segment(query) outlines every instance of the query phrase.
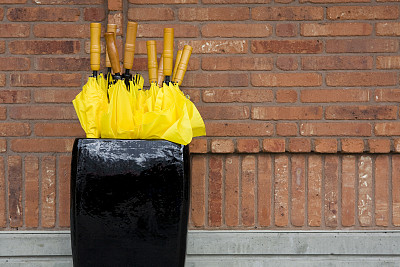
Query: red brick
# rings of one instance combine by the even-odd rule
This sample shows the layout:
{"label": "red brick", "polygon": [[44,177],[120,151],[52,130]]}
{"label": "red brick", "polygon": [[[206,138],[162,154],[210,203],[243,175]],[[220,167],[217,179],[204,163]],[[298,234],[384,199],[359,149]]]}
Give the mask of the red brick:
{"label": "red brick", "polygon": [[361,226],[371,226],[372,222],[373,210],[373,197],[372,166],[372,160],[370,156],[360,156],[358,164],[358,171],[359,175],[358,180],[358,202],[357,206],[358,214],[358,219]]}
{"label": "red brick", "polygon": [[301,35],[309,37],[312,36],[364,36],[371,35],[373,29],[371,24],[365,23],[326,23],[322,24],[312,23],[306,23],[301,25]]}
{"label": "red brick", "polygon": [[122,11],[123,9],[123,0],[108,0],[108,10],[117,11]]}
{"label": "red brick", "polygon": [[191,222],[194,227],[204,227],[205,221],[205,190],[206,168],[206,157],[202,155],[196,155],[192,157],[191,187],[191,199],[190,203],[191,207]]}
{"label": "red brick", "polygon": [[78,20],[80,15],[79,9],[75,8],[71,8],[37,7],[19,7],[15,8],[9,8],[7,11],[7,18],[11,21],[43,21],[52,22],[50,21],[58,22],[62,21],[69,22],[73,22]]}
{"label": "red brick", "polygon": [[[33,26],[33,32],[36,37],[51,38],[90,38],[90,28],[89,24],[60,24],[52,25],[50,28],[48,24],[39,24]],[[51,59],[46,59],[49,60]]]}
{"label": "red brick", "polygon": [[321,7],[302,6],[292,7],[284,7],[258,7],[252,8],[252,19],[257,20],[261,20],[284,21],[292,21],[313,20],[322,20],[324,17],[324,9]]}
{"label": "red brick", "polygon": [[239,156],[235,155],[229,155],[225,160],[225,181],[224,185],[225,195],[225,211],[224,209],[225,224],[229,227],[239,226],[239,186],[240,176],[239,172],[240,164],[240,160]]}
{"label": "red brick", "polygon": [[277,24],[275,27],[275,31],[277,36],[282,37],[292,37],[297,36],[298,29],[297,24],[293,24],[285,23],[283,24]]}
{"label": "red brick", "polygon": [[188,41],[178,41],[177,49],[183,49],[184,45],[190,45],[193,49],[192,54],[244,54],[248,52],[248,41],[244,40],[192,40]]}
{"label": "red brick", "polygon": [[396,85],[398,82],[397,73],[387,72],[348,72],[344,73],[326,73],[326,84],[329,86],[347,86],[351,87],[358,86],[389,86]]}
{"label": "red brick", "polygon": [[128,20],[135,21],[167,21],[174,20],[174,13],[173,9],[169,8],[162,7],[161,9],[160,7],[154,8],[142,8],[136,7],[134,8],[129,8],[128,13]]}
{"label": "red brick", "polygon": [[30,33],[30,26],[26,24],[1,24],[0,27],[0,38],[19,38],[28,37]]}
{"label": "red brick", "polygon": [[303,226],[306,218],[305,213],[305,206],[306,202],[305,195],[305,181],[306,163],[305,165],[306,155],[293,155],[291,158],[291,178],[292,176],[291,183],[291,222],[293,226]]}
{"label": "red brick", "polygon": [[391,186],[392,194],[392,221],[393,225],[398,226],[400,226],[400,155],[393,155],[392,158],[392,182]]}
{"label": "red brick", "polygon": [[400,153],[400,139],[398,138],[397,138],[393,140],[394,149],[393,151],[398,153],[399,151]]}
{"label": "red brick", "polygon": [[0,3],[3,4],[23,4],[27,2],[27,0],[0,0]]}
{"label": "red brick", "polygon": [[253,86],[257,86],[280,87],[305,87],[320,86],[322,83],[322,78],[321,74],[315,73],[276,73],[272,74],[268,73],[261,73],[259,74],[251,74],[251,82]]}
{"label": "red brick", "polygon": [[275,157],[274,168],[275,166],[274,173],[275,180],[274,185],[274,211],[275,225],[279,227],[283,227],[288,225],[289,201],[289,161],[287,155],[280,155]]}
{"label": "red brick", "polygon": [[61,58],[57,58],[51,57],[53,58],[37,58],[36,61],[35,69],[37,70],[52,71],[89,71],[90,69],[90,58],[85,58],[81,57],[77,58],[64,58],[66,57]]}
{"label": "red brick", "polygon": [[301,152],[311,152],[311,140],[303,138],[293,138],[289,139],[288,147],[290,152],[296,152],[294,153]]}
{"label": "red brick", "polygon": [[41,226],[45,228],[51,228],[55,226],[56,218],[56,162],[55,157],[51,156],[46,156],[42,158],[41,171]]}
{"label": "red brick", "polygon": [[325,157],[324,173],[325,191],[324,205],[325,207],[325,225],[328,227],[332,227],[334,228],[338,226],[338,211],[339,213],[338,206],[338,155],[330,155]]}
{"label": "red brick", "polygon": [[378,102],[400,102],[400,89],[388,89],[384,88],[386,89],[376,89],[375,92],[375,101]]}
{"label": "red brick", "polygon": [[400,36],[400,23],[398,22],[386,22],[384,23],[376,23],[376,34],[379,36]]}
{"label": "red brick", "polygon": [[370,0],[300,0],[300,3],[315,3],[320,4],[337,3],[354,3],[358,2],[363,3],[361,2],[366,2],[370,3]]}
{"label": "red brick", "polygon": [[327,18],[331,20],[370,20],[393,19],[398,19],[399,15],[399,10],[398,6],[393,5],[389,6],[375,6],[371,5],[365,6],[336,6],[327,8]]}
{"label": "red brick", "polygon": [[265,106],[259,107],[256,106],[252,108],[251,118],[254,120],[315,120],[322,119],[322,111],[323,113],[322,107],[299,107],[301,106],[295,107],[282,107],[278,106],[272,107]]}
{"label": "red brick", "polygon": [[241,21],[249,19],[250,11],[249,7],[217,7],[201,8],[198,7],[194,8],[180,8],[178,15],[180,21]]}
{"label": "red brick", "polygon": [[[129,4],[130,3],[138,5],[158,4],[196,4],[200,1],[198,0],[148,0],[144,2],[141,0],[129,0]],[[211,4],[213,4],[217,1],[212,1]],[[203,3],[208,3],[204,1],[203,1]],[[222,0],[224,1],[226,0]]]}
{"label": "red brick", "polygon": [[257,215],[258,221],[259,226],[264,227],[270,226],[271,222],[271,209],[272,189],[271,191],[272,185],[272,165],[271,156],[267,154],[258,154],[258,165],[257,188],[257,205],[258,211]]}
{"label": "red brick", "polygon": [[48,86],[48,87],[52,86],[61,87],[75,87],[81,85],[81,75],[74,73],[68,74],[64,74],[34,73],[27,74],[11,74],[11,85],[17,87],[44,87]]}
{"label": "red brick", "polygon": [[27,136],[31,134],[31,130],[29,124],[27,123],[20,123],[12,122],[10,123],[0,123],[0,136]]}
{"label": "red brick", "polygon": [[325,112],[325,119],[342,120],[382,120],[387,119],[392,120],[397,118],[398,111],[396,106],[370,106],[372,105],[364,106],[355,106],[334,106],[326,107]]}
{"label": "red brick", "polygon": [[269,37],[272,33],[272,25],[268,24],[240,24],[234,23],[236,24],[208,24],[204,25],[201,29],[202,37]]}
{"label": "red brick", "polygon": [[262,145],[263,152],[273,152],[278,153],[285,152],[285,139],[273,139],[267,138],[269,139],[264,139]]}
{"label": "red brick", "polygon": [[0,120],[5,120],[7,117],[7,109],[4,107],[0,107]]}
{"label": "red brick", "polygon": [[0,103],[18,104],[30,102],[30,91],[28,90],[1,90],[0,93]]}
{"label": "red brick", "polygon": [[34,153],[47,152],[72,152],[72,150],[74,139],[12,139],[11,142],[11,150],[15,152],[30,152]]}
{"label": "red brick", "polygon": [[0,41],[0,52],[1,54],[5,53],[5,41]]}
{"label": "red brick", "polygon": [[281,69],[282,70],[296,70],[298,67],[298,62],[297,58],[293,57],[285,56],[280,56],[282,57],[278,57],[276,63],[277,68]]}
{"label": "red brick", "polygon": [[7,218],[6,195],[5,191],[6,193],[5,187],[6,189],[6,185],[5,176],[6,178],[5,168],[4,157],[0,156],[0,188],[2,188],[2,190],[0,190],[0,226],[1,228],[5,228],[7,225]]}
{"label": "red brick", "polygon": [[7,151],[7,140],[5,139],[0,139],[0,153],[3,153]]}
{"label": "red brick", "polygon": [[207,132],[207,136],[271,136],[273,133],[273,125],[270,123],[231,123],[211,122],[207,122],[206,125]]}
{"label": "red brick", "polygon": [[163,24],[163,27],[160,27],[160,24],[142,24],[138,25],[137,37],[151,37],[155,38],[159,37],[163,37],[164,28],[174,28],[174,37],[177,38],[194,38],[199,37],[199,28],[197,25],[179,24]]}
{"label": "red brick", "polygon": [[204,120],[235,120],[248,119],[250,115],[250,111],[248,106],[199,106],[198,109],[201,115]]}
{"label": "red brick", "polygon": [[375,126],[375,135],[380,136],[387,136],[400,135],[400,123],[396,122],[383,122],[381,123],[376,123]]}
{"label": "red brick", "polygon": [[[125,31],[124,30],[124,18],[123,13],[119,12],[115,13],[109,13],[107,17],[107,22],[110,24],[116,24],[117,26],[116,34],[117,36],[121,36]],[[117,38],[117,45],[118,51],[122,51],[122,46],[121,39]],[[120,53],[120,59],[122,54],[123,53]]]}
{"label": "red brick", "polygon": [[24,168],[25,176],[25,226],[29,228],[35,228],[39,226],[39,161],[38,157],[32,156],[28,156],[24,158],[25,166],[25,170]]}
{"label": "red brick", "polygon": [[211,144],[211,152],[214,153],[233,153],[235,149],[235,147],[234,143],[232,139],[212,139]]}
{"label": "red brick", "polygon": [[80,41],[64,40],[50,40],[52,41],[44,40],[28,40],[26,41],[11,41],[9,44],[9,50],[12,54],[35,55],[42,55],[57,54],[55,55],[64,54],[77,54],[80,50]]}
{"label": "red brick", "polygon": [[243,87],[248,86],[249,82],[249,76],[245,73],[238,74],[230,73],[186,73],[185,78],[181,86],[188,87],[197,87],[195,88],[202,87]]}
{"label": "red brick", "polygon": [[323,50],[323,45],[321,41],[317,40],[255,40],[251,42],[251,49],[252,53],[259,54],[273,53],[276,54],[284,53],[285,54],[312,54],[321,53]]}
{"label": "red brick", "polygon": [[[264,4],[269,3],[272,1],[270,0],[202,0],[202,3],[207,4]],[[129,0],[132,1],[134,0]],[[180,0],[182,1],[184,0]]]}
{"label": "red brick", "polygon": [[322,157],[318,155],[312,154],[308,157],[308,168],[307,179],[308,179],[307,183],[308,185],[307,190],[307,194],[308,226],[315,227],[321,226],[322,218]]}
{"label": "red brick", "polygon": [[218,156],[211,156],[209,159],[209,167],[208,200],[208,226],[213,227],[220,227],[222,224],[222,194],[223,164],[222,157]]}
{"label": "red brick", "polygon": [[298,132],[296,123],[277,123],[276,126],[276,134],[279,136],[296,136]]}
{"label": "red brick", "polygon": [[60,227],[70,227],[70,185],[71,163],[71,156],[60,156],[59,161],[57,173],[58,173],[58,223]]}
{"label": "red brick", "polygon": [[297,91],[293,90],[278,90],[276,93],[276,101],[279,103],[293,103],[297,101]]}
{"label": "red brick", "polygon": [[306,136],[371,136],[371,125],[368,123],[335,123],[329,122],[331,123],[304,123],[300,124],[300,131],[301,135]]}
{"label": "red brick", "polygon": [[355,176],[356,172],[356,165],[355,156],[350,155],[342,156],[342,171],[341,202],[342,212],[341,221],[343,226],[348,227],[355,225],[355,205],[356,201],[355,192],[356,194],[355,184],[356,180]]}
{"label": "red brick", "polygon": [[329,53],[381,53],[394,52],[398,52],[399,48],[399,43],[392,39],[366,39],[336,39],[326,40],[326,52]]}
{"label": "red brick", "polygon": [[103,4],[104,1],[102,0],[42,0],[38,1],[35,1],[35,4],[40,5],[98,5]]}
{"label": "red brick", "polygon": [[79,123],[36,123],[34,126],[34,132],[36,136],[57,136],[62,137],[66,136],[77,137],[85,137],[85,133]]}
{"label": "red brick", "polygon": [[390,170],[389,163],[390,158],[386,155],[380,155],[376,157],[375,168],[375,197],[374,195],[375,203],[375,224],[378,226],[388,226],[389,222],[389,194],[390,196],[389,189],[389,168]]}
{"label": "red brick", "polygon": [[203,138],[194,138],[189,145],[190,154],[191,153],[207,153],[208,151],[207,139]]}
{"label": "red brick", "polygon": [[239,153],[258,153],[260,150],[259,140],[257,139],[238,139],[237,142],[237,149]]}
{"label": "red brick", "polygon": [[105,20],[106,16],[106,11],[104,8],[90,7],[84,9],[84,19],[85,21],[89,21],[100,22]]}
{"label": "red brick", "polygon": [[[315,89],[306,89],[302,90],[300,96],[301,102],[308,103],[320,103],[341,102],[368,102],[370,99],[370,91],[365,89],[331,89],[327,90]],[[400,93],[399,96],[400,98]]]}
{"label": "red brick", "polygon": [[[202,57],[202,66],[201,66],[203,70],[272,70],[273,66],[273,58],[263,57],[232,57],[226,56],[220,57],[215,56],[211,57]],[[245,89],[248,90],[250,89]]]}
{"label": "red brick", "polygon": [[338,147],[337,140],[335,139],[316,139],[315,141],[314,139],[315,151],[315,152],[322,153],[335,153],[338,151]]}
{"label": "red brick", "polygon": [[80,91],[81,90],[71,89],[42,89],[38,90],[34,90],[34,98],[35,102],[40,103],[71,103],[73,99],[77,96]]}
{"label": "red brick", "polygon": [[[400,69],[400,56],[378,56],[377,58],[376,65],[378,69]],[[400,29],[400,24],[399,27]]]}
{"label": "red brick", "polygon": [[301,60],[302,69],[305,70],[353,70],[372,69],[373,65],[373,56],[322,56],[318,57],[314,56],[309,57],[302,57]]}
{"label": "red brick", "polygon": [[341,142],[341,151],[345,153],[363,153],[364,151],[364,141],[361,139],[342,139]]}
{"label": "red brick", "polygon": [[76,119],[77,117],[74,109],[72,105],[68,106],[61,107],[57,106],[15,106],[10,108],[9,112],[11,119],[18,119],[41,120],[46,119],[53,120],[57,120]]}
{"label": "red brick", "polygon": [[390,151],[390,140],[386,139],[369,139],[368,141],[369,149],[370,153],[389,153]]}
{"label": "red brick", "polygon": [[241,220],[244,227],[250,227],[255,225],[255,188],[256,166],[256,160],[255,156],[249,155],[243,158],[242,161],[241,189]]}
{"label": "red brick", "polygon": [[208,89],[203,91],[203,96],[202,98],[204,102],[232,103],[239,102],[239,103],[248,102],[272,102],[273,98],[273,94],[272,90],[268,89]]}
{"label": "red brick", "polygon": [[23,217],[22,196],[23,192],[22,185],[23,180],[22,175],[22,161],[20,156],[13,156],[8,156],[8,199],[9,221],[10,227],[15,228],[22,227],[23,221]]}
{"label": "red brick", "polygon": [[0,59],[0,70],[3,71],[12,71],[25,70],[29,70],[30,66],[30,60],[29,58],[9,57],[3,57],[1,58]]}

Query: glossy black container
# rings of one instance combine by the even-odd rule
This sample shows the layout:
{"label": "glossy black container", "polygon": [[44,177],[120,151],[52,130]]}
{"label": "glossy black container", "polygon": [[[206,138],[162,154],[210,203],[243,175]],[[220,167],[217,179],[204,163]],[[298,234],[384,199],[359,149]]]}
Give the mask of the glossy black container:
{"label": "glossy black container", "polygon": [[189,207],[189,191],[190,169],[188,147],[167,141],[154,140],[78,139],[74,142],[72,161],[71,190],[71,237],[74,266],[147,266],[184,266],[186,247],[187,226]]}

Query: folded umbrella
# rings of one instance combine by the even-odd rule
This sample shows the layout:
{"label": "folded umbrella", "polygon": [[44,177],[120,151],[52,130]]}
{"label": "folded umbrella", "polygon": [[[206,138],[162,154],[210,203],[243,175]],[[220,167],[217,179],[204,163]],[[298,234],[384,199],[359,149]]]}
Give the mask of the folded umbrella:
{"label": "folded umbrella", "polygon": [[86,134],[87,138],[100,138],[101,126],[100,121],[103,114],[107,109],[107,96],[105,88],[105,81],[102,75],[98,73],[100,66],[100,45],[101,23],[92,23],[90,27],[91,40],[90,47],[90,56],[91,68],[93,72],[93,76],[88,78],[88,82],[83,86],[82,90],[73,101],[72,101],[79,120],[82,127]]}

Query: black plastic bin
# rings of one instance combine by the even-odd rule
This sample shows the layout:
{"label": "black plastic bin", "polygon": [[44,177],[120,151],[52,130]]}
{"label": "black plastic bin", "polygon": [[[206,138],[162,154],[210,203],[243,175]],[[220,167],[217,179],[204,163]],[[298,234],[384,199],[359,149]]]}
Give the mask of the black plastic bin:
{"label": "black plastic bin", "polygon": [[187,227],[189,208],[190,159],[188,147],[163,140],[131,140],[109,139],[76,139],[73,147],[71,185],[71,236],[74,267],[89,266],[184,266],[186,247]]}

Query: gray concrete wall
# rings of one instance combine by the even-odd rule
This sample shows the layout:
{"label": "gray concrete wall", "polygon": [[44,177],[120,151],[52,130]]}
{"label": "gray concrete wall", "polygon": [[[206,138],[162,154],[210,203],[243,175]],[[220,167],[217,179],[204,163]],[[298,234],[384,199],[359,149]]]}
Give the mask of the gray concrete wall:
{"label": "gray concrete wall", "polygon": [[[311,231],[307,232],[285,231],[189,231],[188,237],[186,266],[199,267],[227,266],[232,267],[279,266],[361,266],[365,267],[374,266],[400,266],[400,231]],[[23,267],[38,266],[48,267],[53,266],[62,267],[66,266],[71,267],[72,263],[69,231],[13,231],[11,232],[0,232],[0,266],[19,266]]]}

